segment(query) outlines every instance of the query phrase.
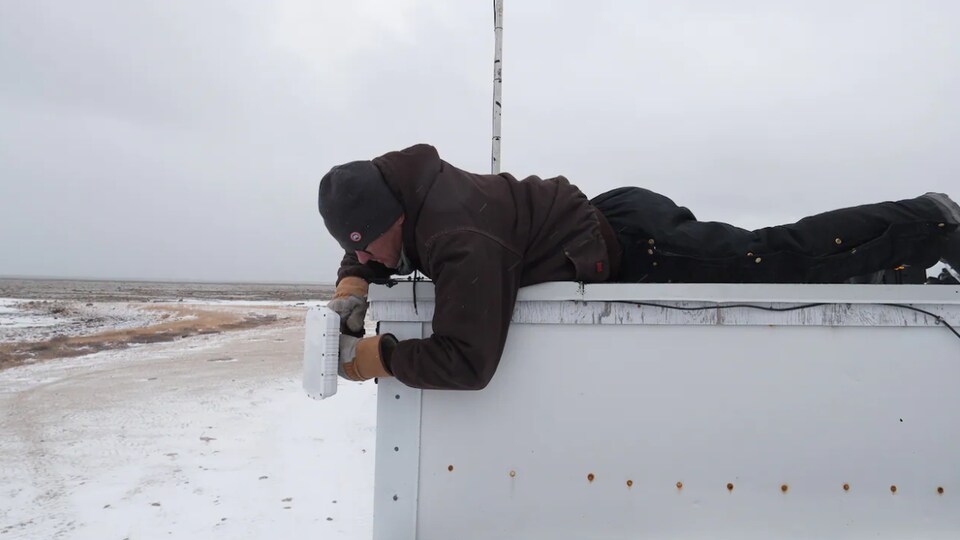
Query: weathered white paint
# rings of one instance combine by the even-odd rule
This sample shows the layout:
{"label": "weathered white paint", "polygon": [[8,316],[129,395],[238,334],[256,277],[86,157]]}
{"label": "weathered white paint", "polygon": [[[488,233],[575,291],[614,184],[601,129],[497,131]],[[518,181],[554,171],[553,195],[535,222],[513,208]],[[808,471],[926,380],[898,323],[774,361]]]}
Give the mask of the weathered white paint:
{"label": "weathered white paint", "polygon": [[[518,303],[512,317],[513,323],[585,324],[604,325],[759,325],[801,326],[806,325],[831,326],[940,326],[936,318],[906,309],[874,304],[833,304],[805,307],[794,311],[768,312],[746,307],[717,307],[716,303],[664,301],[660,304],[681,308],[706,307],[703,311],[682,311],[661,307],[600,301],[529,301]],[[371,316],[386,320],[406,320],[430,322],[435,308],[432,302],[421,302],[415,312],[411,303],[385,302],[377,305]],[[920,305],[915,306],[939,316],[953,326],[960,327],[960,305]],[[751,305],[779,308],[791,308],[805,304],[757,302]]]}
{"label": "weathered white paint", "polygon": [[[955,387],[960,378],[960,340],[925,317],[879,304],[903,302],[957,320],[957,287],[857,286],[682,286],[552,284],[523,291],[498,372],[487,389],[478,392],[418,391],[384,380],[379,393],[376,538],[460,539],[519,538],[956,538],[960,531],[960,403]],[[371,288],[371,314],[381,320],[381,331],[405,331],[402,336],[430,335],[431,287],[418,284],[418,313],[412,322],[394,322],[413,313],[409,286]],[[754,301],[777,305],[836,300],[840,304],[791,313],[734,310],[685,313],[606,302],[620,296],[627,300],[689,304]],[[383,501],[388,483],[404,491],[416,490],[416,518],[401,517]],[[417,433],[419,449],[416,461],[390,462],[393,441]],[[396,414],[398,389],[419,395],[419,410]]]}
{"label": "weathered white paint", "polygon": [[494,17],[495,51],[493,81],[493,98],[492,113],[493,117],[492,138],[491,171],[494,174],[500,174],[502,98],[502,45],[503,23],[503,0],[494,0]]}
{"label": "weathered white paint", "polygon": [[[820,302],[871,304],[895,303],[960,304],[960,286],[930,285],[835,285],[731,284],[585,284],[570,282],[552,282],[521,288],[518,297],[519,301],[543,300],[547,301],[570,300],[597,301],[608,300],[631,301],[761,302],[815,303]],[[376,302],[395,301],[412,302],[412,282],[401,282],[392,287],[374,286],[370,292],[370,300]],[[416,286],[417,301],[432,301],[435,295],[432,282],[419,281]]]}
{"label": "weathered white paint", "polygon": [[[794,286],[776,285],[633,285],[619,284],[581,285],[573,283],[551,283],[522,289],[512,319],[514,323],[649,325],[785,325],[852,326],[940,326],[936,318],[901,307],[892,307],[886,304],[904,304],[928,311],[960,328],[960,287],[932,286],[815,285]],[[371,289],[371,317],[377,320],[432,321],[434,309],[433,285],[419,281],[417,285],[417,308],[412,303],[412,283],[402,283],[391,288],[375,287]],[[752,306],[781,309],[800,308],[793,311],[771,312],[749,307],[725,307],[733,304],[746,304]],[[707,308],[699,311],[684,311],[639,303],[649,303],[683,309]],[[827,305],[801,307],[820,303]]]}

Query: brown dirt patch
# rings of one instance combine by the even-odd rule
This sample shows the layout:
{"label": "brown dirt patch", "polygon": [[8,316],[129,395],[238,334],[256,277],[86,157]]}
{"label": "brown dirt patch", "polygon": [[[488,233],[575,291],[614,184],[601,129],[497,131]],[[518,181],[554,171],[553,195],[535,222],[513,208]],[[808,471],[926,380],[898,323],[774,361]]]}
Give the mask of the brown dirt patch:
{"label": "brown dirt patch", "polygon": [[41,342],[28,342],[0,344],[0,369],[56,358],[74,357],[102,351],[127,348],[131,345],[164,342],[195,336],[247,329],[276,323],[279,319],[277,315],[253,314],[189,307],[154,306],[147,309],[167,312],[164,322],[144,327],[104,332],[87,336],[59,337]]}

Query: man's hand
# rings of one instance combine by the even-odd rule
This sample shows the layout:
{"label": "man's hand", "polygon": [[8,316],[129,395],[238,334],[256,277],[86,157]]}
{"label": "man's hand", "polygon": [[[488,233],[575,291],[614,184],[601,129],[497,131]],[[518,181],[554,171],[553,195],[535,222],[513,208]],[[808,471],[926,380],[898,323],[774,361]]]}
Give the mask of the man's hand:
{"label": "man's hand", "polygon": [[360,381],[371,379],[377,377],[389,377],[393,375],[385,368],[384,356],[389,354],[396,345],[397,341],[391,334],[386,334],[360,339],[346,335],[340,335],[340,352],[338,370],[340,376],[349,380]]}
{"label": "man's hand", "polygon": [[358,337],[363,335],[365,314],[368,306],[367,300],[368,284],[365,280],[355,277],[345,277],[338,284],[332,300],[328,302],[327,307],[338,314],[341,319],[341,331]]}

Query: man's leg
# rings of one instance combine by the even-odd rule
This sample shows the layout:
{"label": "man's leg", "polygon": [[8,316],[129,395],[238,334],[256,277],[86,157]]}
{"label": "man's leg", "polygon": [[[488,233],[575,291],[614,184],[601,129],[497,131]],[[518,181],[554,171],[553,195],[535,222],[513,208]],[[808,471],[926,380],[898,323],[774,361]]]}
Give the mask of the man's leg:
{"label": "man's leg", "polygon": [[699,222],[688,208],[677,206],[670,198],[646,189],[634,187],[623,187],[596,196],[591,202],[607,219],[617,236],[623,250],[619,275],[611,279],[620,282],[742,282],[742,259],[754,237],[750,231],[719,222]]}
{"label": "man's leg", "polygon": [[945,212],[931,196],[925,195],[914,199],[865,205],[832,211],[805,218],[794,224],[766,228],[754,231],[757,239],[756,250],[770,253],[769,257],[777,266],[774,270],[775,276],[787,282],[839,283],[853,277],[905,265],[928,268],[942,258],[948,237],[956,231],[960,220]]}
{"label": "man's leg", "polygon": [[593,202],[611,223],[624,249],[623,267],[618,281],[689,282],[840,283],[849,278],[903,265],[929,267],[943,256],[950,237],[956,240],[959,219],[942,208],[942,204],[929,195],[903,201],[874,204],[832,211],[802,219],[797,223],[749,231],[725,223],[697,221],[691,212],[663,196],[641,188],[621,188],[596,197]]}

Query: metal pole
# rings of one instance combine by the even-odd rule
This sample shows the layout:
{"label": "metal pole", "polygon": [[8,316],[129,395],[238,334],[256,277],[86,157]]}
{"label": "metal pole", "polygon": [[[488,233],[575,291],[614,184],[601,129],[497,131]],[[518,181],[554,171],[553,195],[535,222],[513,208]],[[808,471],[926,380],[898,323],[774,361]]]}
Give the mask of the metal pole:
{"label": "metal pole", "polygon": [[494,0],[494,14],[495,48],[493,89],[493,119],[492,142],[491,170],[493,174],[499,174],[500,170],[501,122],[502,113],[501,108],[502,64],[502,42],[503,0]]}

